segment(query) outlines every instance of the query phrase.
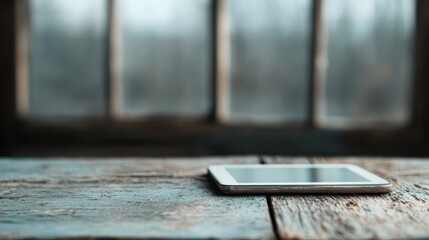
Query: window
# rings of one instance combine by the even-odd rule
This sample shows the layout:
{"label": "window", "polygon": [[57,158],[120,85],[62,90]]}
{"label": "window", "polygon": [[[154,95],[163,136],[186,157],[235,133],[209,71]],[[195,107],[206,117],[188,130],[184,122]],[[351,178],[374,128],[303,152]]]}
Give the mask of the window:
{"label": "window", "polygon": [[[117,139],[136,145],[143,143],[150,146],[164,137],[169,144],[185,139],[181,144],[201,142],[201,153],[248,153],[262,145],[262,152],[277,153],[283,143],[302,138],[310,146],[316,146],[314,153],[346,153],[353,152],[337,146],[352,131],[361,131],[360,139],[367,139],[379,134],[380,130],[400,136],[415,125],[414,101],[415,91],[417,1],[413,0],[251,0],[90,0],[79,0],[71,2],[67,0],[19,0],[17,4],[18,15],[17,74],[17,99],[23,136],[33,138],[37,132],[50,139],[69,136],[91,142],[103,142]],[[333,144],[321,147],[316,142],[324,139]],[[291,154],[303,152],[306,146],[294,148]],[[83,137],[87,131],[92,131],[99,136]],[[45,136],[54,126],[61,128]],[[247,150],[240,151],[242,142]],[[277,146],[270,146],[270,141],[276,142]]]}
{"label": "window", "polygon": [[226,85],[228,102],[225,112],[226,119],[274,123],[306,123],[309,119],[309,107],[311,82],[312,8],[312,0],[272,0],[268,1],[260,0],[253,1],[239,0],[228,1],[226,16],[229,20],[229,30],[226,34],[229,47],[229,67],[228,80]]}
{"label": "window", "polygon": [[212,34],[210,17],[211,11],[210,0],[188,0],[184,1],[170,0],[126,0],[117,2],[119,18],[118,24],[120,29],[118,32],[120,55],[119,59],[120,63],[119,77],[120,81],[120,111],[124,117],[164,116],[204,117],[210,111],[211,101],[211,88],[213,60],[212,51]]}
{"label": "window", "polygon": [[104,102],[106,98],[105,90],[107,83],[107,75],[105,70],[107,54],[106,50],[107,13],[99,10],[107,7],[106,1],[100,0],[93,0],[89,1],[83,0],[72,1],[62,0],[58,1],[46,0],[30,0],[29,5],[28,52],[27,58],[28,64],[28,79],[23,81],[28,82],[28,89],[24,89],[19,95],[27,95],[25,114],[30,116],[41,117],[62,116],[66,117],[79,116],[101,115],[106,111]]}
{"label": "window", "polygon": [[356,126],[363,127],[378,124],[384,124],[396,126],[403,126],[409,123],[411,112],[411,88],[413,81],[413,46],[414,42],[416,2],[407,0],[375,0],[354,1],[326,0],[323,6],[323,20],[325,28],[323,53],[325,60],[325,71],[322,81],[319,105],[320,112],[319,119],[322,125],[333,126]]}

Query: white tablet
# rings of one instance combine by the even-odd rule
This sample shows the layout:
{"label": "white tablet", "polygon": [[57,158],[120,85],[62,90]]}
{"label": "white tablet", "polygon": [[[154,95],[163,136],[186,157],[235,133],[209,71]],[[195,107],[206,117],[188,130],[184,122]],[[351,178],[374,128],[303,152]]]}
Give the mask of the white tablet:
{"label": "white tablet", "polygon": [[342,164],[280,164],[264,165],[259,164],[255,165],[213,165],[208,168],[208,171],[222,192],[229,194],[241,194],[245,193],[250,194],[254,193],[258,194],[283,193],[383,193],[391,191],[392,186],[390,182],[371,173],[366,170],[354,165]]}

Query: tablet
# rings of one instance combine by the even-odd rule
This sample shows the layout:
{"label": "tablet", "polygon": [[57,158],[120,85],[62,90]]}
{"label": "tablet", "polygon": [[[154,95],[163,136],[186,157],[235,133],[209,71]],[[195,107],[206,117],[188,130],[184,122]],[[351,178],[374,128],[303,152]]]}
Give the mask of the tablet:
{"label": "tablet", "polygon": [[283,193],[383,193],[391,191],[392,186],[390,182],[377,176],[358,166],[347,164],[281,164],[263,165],[259,164],[257,165],[215,165],[209,166],[208,170],[209,174],[216,183],[222,192],[229,194],[260,194]]}

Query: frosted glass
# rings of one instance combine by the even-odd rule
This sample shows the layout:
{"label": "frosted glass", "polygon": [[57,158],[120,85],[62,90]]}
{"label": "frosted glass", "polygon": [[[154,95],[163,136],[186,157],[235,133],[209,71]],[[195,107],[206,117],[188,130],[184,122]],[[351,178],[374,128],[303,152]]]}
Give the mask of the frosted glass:
{"label": "frosted glass", "polygon": [[348,126],[366,127],[385,124],[389,125],[400,126],[407,124],[410,118],[410,94],[413,76],[413,50],[416,2],[412,0],[325,0],[323,9],[325,32],[326,71],[324,74],[321,91],[321,100],[319,104],[319,119],[322,125],[337,127]]}
{"label": "frosted glass", "polygon": [[106,68],[106,0],[30,0],[29,65],[29,114],[35,116],[76,116],[101,115],[106,111],[105,107]]}
{"label": "frosted glass", "polygon": [[122,110],[125,117],[146,116],[176,116],[197,117],[207,115],[212,102],[213,70],[211,10],[211,0],[122,0],[118,1],[121,26],[121,52]]}
{"label": "frosted glass", "polygon": [[305,122],[308,117],[308,106],[310,94],[312,17],[312,0],[230,0],[229,4],[231,63],[231,70],[230,74],[228,115],[231,120],[238,120],[262,122]]}

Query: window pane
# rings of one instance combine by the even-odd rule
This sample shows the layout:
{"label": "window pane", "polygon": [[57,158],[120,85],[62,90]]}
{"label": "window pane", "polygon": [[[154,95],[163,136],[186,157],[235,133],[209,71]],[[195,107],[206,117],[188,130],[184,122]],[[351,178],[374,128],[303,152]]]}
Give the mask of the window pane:
{"label": "window pane", "polygon": [[309,84],[311,69],[311,23],[312,1],[308,0],[229,0],[231,65],[229,93],[229,110],[228,115],[231,120],[247,120],[265,122],[301,122],[307,120],[308,114]]}
{"label": "window pane", "polygon": [[122,69],[121,76],[122,80],[123,112],[125,116],[202,116],[208,113],[211,102],[212,59],[211,38],[212,27],[210,23],[211,15],[211,0],[122,0],[118,1],[122,26],[121,34],[122,38]]}
{"label": "window pane", "polygon": [[106,2],[102,0],[30,0],[30,35],[29,39],[30,51],[29,59],[30,73],[29,79],[30,89],[30,101],[29,106],[31,115],[40,116],[73,116],[100,115],[105,111],[104,102],[106,71],[105,67],[106,55]]}
{"label": "window pane", "polygon": [[323,10],[325,30],[325,52],[327,59],[327,68],[322,84],[321,101],[319,107],[319,118],[322,125],[338,127],[345,126],[367,126],[379,124],[401,125],[406,124],[410,116],[410,94],[412,79],[413,58],[412,54],[415,16],[415,1],[411,0],[325,0]]}

